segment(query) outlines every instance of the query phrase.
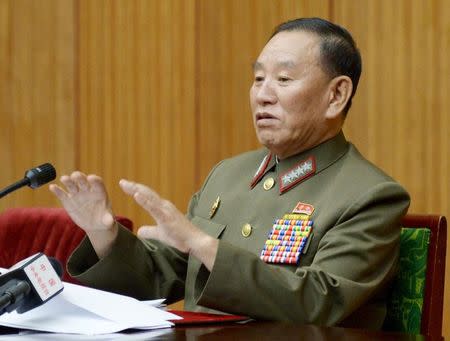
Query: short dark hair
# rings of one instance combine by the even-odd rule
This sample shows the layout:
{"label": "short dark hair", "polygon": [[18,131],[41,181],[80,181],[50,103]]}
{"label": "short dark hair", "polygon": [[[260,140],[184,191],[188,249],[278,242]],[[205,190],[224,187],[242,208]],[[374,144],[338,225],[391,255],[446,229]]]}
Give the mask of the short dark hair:
{"label": "short dark hair", "polygon": [[277,26],[272,34],[271,38],[277,34],[284,31],[303,31],[310,32],[317,35],[321,39],[320,48],[320,53],[321,63],[324,69],[332,78],[340,75],[346,75],[351,79],[353,86],[352,94],[344,110],[344,115],[346,115],[351,106],[353,97],[357,89],[362,67],[362,62],[360,53],[350,33],[342,27],[321,18],[299,18],[282,23]]}

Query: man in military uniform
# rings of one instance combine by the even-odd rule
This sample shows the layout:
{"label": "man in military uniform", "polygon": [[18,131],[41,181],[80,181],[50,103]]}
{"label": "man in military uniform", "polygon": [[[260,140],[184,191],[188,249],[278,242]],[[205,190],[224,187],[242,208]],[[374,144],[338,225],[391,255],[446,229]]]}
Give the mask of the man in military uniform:
{"label": "man in military uniform", "polygon": [[259,319],[282,320],[307,323],[373,328],[381,328],[385,314],[386,293],[397,266],[400,231],[399,222],[409,206],[409,196],[402,187],[362,157],[353,145],[346,140],[342,132],[342,127],[358,83],[361,67],[360,55],[349,32],[320,18],[295,19],[278,26],[254,64],[254,81],[250,91],[251,104],[256,134],[264,148],[222,161],[211,172],[199,192],[193,196],[186,216],[148,187],[126,180],[120,180],[120,187],[156,220],[156,226],[139,228],[137,237],[116,223],[101,177],[76,172],[60,178],[65,188],[53,185],[49,188],[59,198],[73,220],[88,234],[68,261],[68,271],[86,285],[130,295],[140,299],[167,297],[170,302],[184,298],[186,310],[216,311],[246,315]]}

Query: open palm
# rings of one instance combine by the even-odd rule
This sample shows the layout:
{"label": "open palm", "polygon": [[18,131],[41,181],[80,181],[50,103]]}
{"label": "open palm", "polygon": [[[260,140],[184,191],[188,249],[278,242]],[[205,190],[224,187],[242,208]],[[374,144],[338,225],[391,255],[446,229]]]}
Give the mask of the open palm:
{"label": "open palm", "polygon": [[58,198],[71,218],[75,223],[86,231],[100,231],[109,229],[114,221],[111,205],[102,179],[95,175],[91,175],[87,176],[80,172],[73,172],[70,176],[61,176],[61,181],[65,188],[59,186],[54,184],[50,185],[50,189]]}

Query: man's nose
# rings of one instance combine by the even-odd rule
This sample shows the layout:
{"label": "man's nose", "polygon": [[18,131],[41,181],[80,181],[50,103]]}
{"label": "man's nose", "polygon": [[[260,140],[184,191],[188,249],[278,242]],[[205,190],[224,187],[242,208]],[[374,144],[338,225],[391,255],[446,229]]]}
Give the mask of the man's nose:
{"label": "man's nose", "polygon": [[261,105],[274,104],[277,100],[276,94],[273,88],[273,84],[268,80],[264,80],[257,89],[256,96],[257,103]]}

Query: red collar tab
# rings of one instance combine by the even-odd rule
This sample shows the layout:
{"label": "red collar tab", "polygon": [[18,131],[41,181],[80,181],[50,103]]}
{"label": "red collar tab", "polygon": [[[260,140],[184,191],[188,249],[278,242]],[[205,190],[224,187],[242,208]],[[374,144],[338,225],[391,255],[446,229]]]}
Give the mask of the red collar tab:
{"label": "red collar tab", "polygon": [[264,158],[258,168],[250,184],[250,186],[253,190],[254,187],[262,177],[264,174],[267,167],[273,156],[271,152],[264,157]]}
{"label": "red collar tab", "polygon": [[284,173],[279,175],[279,189],[281,194],[287,191],[301,182],[305,180],[315,174],[316,170],[316,161],[314,156],[311,156],[306,159],[298,163]]}

